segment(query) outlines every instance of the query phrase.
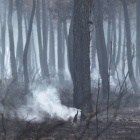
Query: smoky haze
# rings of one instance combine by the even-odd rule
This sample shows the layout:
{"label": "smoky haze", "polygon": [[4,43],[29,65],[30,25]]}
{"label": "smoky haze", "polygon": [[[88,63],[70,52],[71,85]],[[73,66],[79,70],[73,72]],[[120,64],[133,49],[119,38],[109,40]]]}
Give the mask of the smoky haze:
{"label": "smoky haze", "polygon": [[[0,63],[0,95],[1,113],[5,113],[8,117],[17,116],[22,119],[27,117],[29,120],[34,118],[38,121],[43,121],[45,116],[67,120],[71,117],[74,118],[78,108],[80,117],[81,111],[85,113],[90,113],[93,111],[92,107],[95,101],[94,95],[98,87],[98,81],[100,78],[101,98],[106,100],[110,98],[108,95],[112,90],[119,94],[124,78],[125,80],[125,87],[131,89],[131,92],[136,94],[140,92],[140,62],[140,19],[139,15],[140,11],[140,4],[139,0],[135,1],[128,0],[109,0],[105,1],[101,0],[95,0],[94,4],[88,5],[87,9],[83,11],[76,5],[83,4],[74,2],[73,0],[33,0],[0,0]],[[86,99],[86,95],[90,97],[85,105],[79,104]]]}

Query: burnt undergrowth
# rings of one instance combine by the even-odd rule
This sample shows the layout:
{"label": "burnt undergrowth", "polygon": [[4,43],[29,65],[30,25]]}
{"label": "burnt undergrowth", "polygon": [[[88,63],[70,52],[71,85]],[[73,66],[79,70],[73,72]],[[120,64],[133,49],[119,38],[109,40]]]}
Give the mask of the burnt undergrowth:
{"label": "burnt undergrowth", "polygon": [[[97,86],[92,88],[92,97],[93,113],[85,114],[86,118],[83,122],[79,120],[75,123],[73,123],[73,118],[69,118],[68,120],[64,120],[57,117],[52,117],[48,114],[44,112],[42,121],[37,121],[36,118],[29,119],[28,116],[23,118],[19,117],[21,115],[17,111],[22,105],[26,106],[27,96],[24,92],[24,84],[20,81],[15,81],[12,79],[6,79],[1,82],[0,89],[0,93],[1,98],[0,103],[1,107],[0,118],[0,140],[26,140],[30,139],[37,140],[50,140],[54,139],[57,140],[68,139],[72,140],[74,139],[79,140],[84,139],[82,140],[89,139],[87,140],[94,139],[128,139],[126,140],[133,139],[140,139],[140,133],[139,135],[140,127],[140,115],[139,111],[140,101],[140,95],[134,94],[131,88],[127,86],[125,86],[120,90],[112,86],[110,91],[110,95],[108,117],[107,121],[107,99],[102,100],[102,95],[101,91],[102,87]],[[73,102],[72,101],[73,98],[72,85],[68,80],[65,85],[62,87],[55,85],[60,98],[62,104],[68,107],[72,107]],[[51,82],[40,78],[36,80],[32,80],[32,87],[38,84],[43,87],[45,82],[46,88]],[[32,97],[32,92],[33,88],[30,88],[30,97]],[[98,111],[97,108],[97,98],[99,98],[98,101]],[[100,89],[100,95],[99,92],[99,87]],[[96,84],[98,85],[98,81]]]}

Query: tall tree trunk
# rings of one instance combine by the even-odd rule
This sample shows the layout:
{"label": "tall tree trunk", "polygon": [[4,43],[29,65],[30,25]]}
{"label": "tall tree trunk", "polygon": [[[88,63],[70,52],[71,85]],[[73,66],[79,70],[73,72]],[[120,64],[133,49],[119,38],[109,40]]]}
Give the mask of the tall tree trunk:
{"label": "tall tree trunk", "polygon": [[66,42],[67,47],[68,45],[68,40],[67,27],[67,22],[65,18],[63,22],[64,34]]}
{"label": "tall tree trunk", "polygon": [[8,24],[9,36],[10,50],[10,58],[11,66],[12,76],[14,79],[17,75],[17,68],[15,56],[15,52],[14,41],[13,28],[12,24],[12,20],[13,6],[13,0],[9,0],[9,5],[8,20]]}
{"label": "tall tree trunk", "polygon": [[108,88],[109,90],[108,85],[109,87],[108,82],[108,62],[107,53],[105,41],[103,26],[103,14],[102,5],[100,0],[96,0],[96,3],[97,7],[96,5],[98,16],[98,23],[96,28],[97,44],[97,52],[99,63],[100,72],[102,80],[102,86],[103,98],[107,98],[107,95],[109,91],[108,92]]}
{"label": "tall tree trunk", "polygon": [[[27,15],[24,11],[24,16],[25,30],[26,36],[27,38],[28,31],[30,20],[30,15],[29,14]],[[31,72],[31,68],[32,70],[31,65],[31,59],[32,55],[30,54],[32,54],[31,49],[31,47],[29,47],[28,54],[27,58],[28,56],[27,60],[28,58],[28,68],[29,72]],[[30,40],[29,46],[32,46],[32,42]],[[26,15],[25,16],[25,14],[26,14]]]}
{"label": "tall tree trunk", "polygon": [[16,0],[17,13],[18,25],[18,35],[17,50],[17,56],[16,54],[18,65],[19,63],[19,67],[23,66],[22,65],[23,55],[23,40],[22,25],[22,0]]}
{"label": "tall tree trunk", "polygon": [[121,37],[122,33],[122,29],[121,22],[121,17],[122,7],[120,4],[119,15],[119,33],[118,46],[118,51],[116,60],[115,67],[117,68],[118,65],[120,61],[121,48],[122,36]]}
{"label": "tall tree trunk", "polygon": [[136,7],[137,5],[136,12],[137,21],[136,24],[137,22],[136,29],[137,27],[136,32],[136,51],[137,49],[136,54],[136,64],[138,68],[139,69],[135,68],[137,69],[136,73],[137,77],[139,72],[140,72],[140,14],[139,16],[140,12],[140,1],[138,0],[137,1]]}
{"label": "tall tree trunk", "polygon": [[73,74],[74,93],[73,98],[73,103],[74,107],[81,109],[84,113],[87,112],[92,112],[91,95],[91,90],[90,71],[90,38],[89,23],[88,25],[90,18],[90,8],[91,4],[89,1],[81,0],[74,0],[74,4],[73,31]]}
{"label": "tall tree trunk", "polygon": [[[63,35],[65,40],[63,41],[67,43],[64,43],[64,50],[67,56],[67,61],[65,62],[65,66],[67,63],[67,66],[69,66],[68,55],[68,38],[67,27],[67,23],[66,19],[63,19]],[[66,44],[66,45],[65,46],[65,44]],[[65,59],[64,58],[64,60],[65,60]]]}
{"label": "tall tree trunk", "polygon": [[62,22],[62,46],[63,60],[63,72],[65,72],[66,61],[65,56],[65,50],[66,48],[65,43],[65,39],[64,26],[64,22]]}
{"label": "tall tree trunk", "polygon": [[3,8],[4,6],[2,13],[3,16],[1,24],[1,42],[2,50],[1,65],[1,77],[3,80],[5,73],[4,72],[5,66],[5,62],[4,64],[5,60],[5,44],[6,30],[6,0],[3,0]]}
{"label": "tall tree trunk", "polygon": [[33,60],[34,68],[32,69],[36,70],[38,68],[37,61],[37,56],[35,46],[34,42],[35,44],[34,39],[34,32],[32,30],[32,37],[33,49]]}
{"label": "tall tree trunk", "polygon": [[48,14],[46,14],[46,5],[45,0],[42,0],[42,26],[43,40],[43,49],[42,47],[43,51],[42,53],[43,57],[43,61],[44,71],[44,75],[45,77],[49,77],[49,73],[47,59],[47,50],[48,36]]}
{"label": "tall tree trunk", "polygon": [[43,49],[42,42],[41,31],[40,18],[40,0],[37,0],[37,4],[36,15],[37,29],[37,35],[38,39],[39,51],[40,65],[41,69],[42,77],[45,77],[44,67],[43,62]]}
{"label": "tall tree trunk", "polygon": [[68,54],[67,52],[68,56],[68,65],[69,71],[73,82],[74,78],[74,77],[73,73],[74,75],[73,67],[73,14],[72,16],[69,30],[68,41],[68,49],[67,47]]}
{"label": "tall tree trunk", "polygon": [[[107,52],[108,52],[108,58],[110,58],[110,55],[111,55],[111,0],[108,0],[108,29],[107,29],[107,49],[109,50]],[[108,60],[109,60],[109,59]]]}
{"label": "tall tree trunk", "polygon": [[122,0],[124,13],[125,23],[126,36],[127,40],[127,45],[126,43],[127,49],[127,56],[128,64],[129,76],[133,89],[135,93],[138,93],[140,91],[135,79],[134,74],[132,63],[132,58],[133,60],[132,56],[131,47],[131,36],[130,27],[130,23],[128,13],[127,5],[125,0]]}
{"label": "tall tree trunk", "polygon": [[49,55],[49,63],[50,69],[54,74],[56,71],[55,64],[56,66],[55,57],[55,43],[54,34],[54,30],[52,18],[51,12],[49,10],[49,14],[50,28],[50,39],[49,48],[50,46]]}
{"label": "tall tree trunk", "polygon": [[125,56],[126,56],[125,52],[126,48],[125,50],[126,46],[126,37],[125,24],[124,25],[124,35],[123,42],[123,46],[122,59],[122,76],[124,79],[125,75]]}
{"label": "tall tree trunk", "polygon": [[113,6],[113,45],[112,58],[112,66],[111,73],[114,77],[115,72],[115,68],[116,56],[116,1],[114,1]]}
{"label": "tall tree trunk", "polygon": [[33,0],[33,6],[32,10],[31,15],[29,26],[28,32],[26,40],[26,42],[23,55],[23,61],[24,75],[25,90],[25,93],[26,95],[29,87],[29,79],[28,72],[27,59],[29,46],[30,40],[32,29],[33,21],[35,10],[36,4],[36,0]]}
{"label": "tall tree trunk", "polygon": [[[92,39],[91,44],[91,71],[93,71],[96,67],[96,30],[95,31],[93,30],[91,35]],[[96,26],[98,23],[98,17],[96,11],[95,13],[95,8],[93,8],[92,11],[92,16],[91,14],[92,18],[92,21],[94,26],[91,28],[96,29]]]}
{"label": "tall tree trunk", "polygon": [[57,30],[57,34],[58,48],[58,75],[60,84],[64,84],[64,55],[63,51],[62,38],[63,37],[62,34],[62,22],[60,18],[60,12],[58,15]]}
{"label": "tall tree trunk", "polygon": [[94,32],[93,34],[91,46],[91,62],[92,60],[91,67],[91,71],[93,71],[96,67],[96,38],[95,40],[96,36],[96,33]]}

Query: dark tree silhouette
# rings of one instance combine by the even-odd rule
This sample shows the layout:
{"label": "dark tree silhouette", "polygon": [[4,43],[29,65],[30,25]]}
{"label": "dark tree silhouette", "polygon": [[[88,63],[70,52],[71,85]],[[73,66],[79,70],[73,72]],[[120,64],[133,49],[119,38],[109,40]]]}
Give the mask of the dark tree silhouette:
{"label": "dark tree silhouette", "polygon": [[73,23],[73,71],[73,78],[74,92],[73,99],[74,107],[75,107],[82,110],[84,112],[82,113],[88,112],[92,112],[91,97],[91,91],[90,72],[90,36],[89,23],[88,25],[90,18],[90,11],[91,5],[90,1],[80,0],[81,1],[74,0],[74,4]]}

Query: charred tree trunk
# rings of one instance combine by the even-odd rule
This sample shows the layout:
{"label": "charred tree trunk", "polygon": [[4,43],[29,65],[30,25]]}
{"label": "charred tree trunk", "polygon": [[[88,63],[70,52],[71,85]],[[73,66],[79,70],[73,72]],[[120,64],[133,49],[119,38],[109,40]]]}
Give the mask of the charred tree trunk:
{"label": "charred tree trunk", "polygon": [[90,71],[90,32],[89,28],[90,12],[91,4],[89,1],[81,0],[74,0],[74,5],[73,24],[73,71],[73,82],[74,88],[73,103],[74,107],[81,109],[84,113],[88,112],[92,112],[91,95],[91,90]]}

